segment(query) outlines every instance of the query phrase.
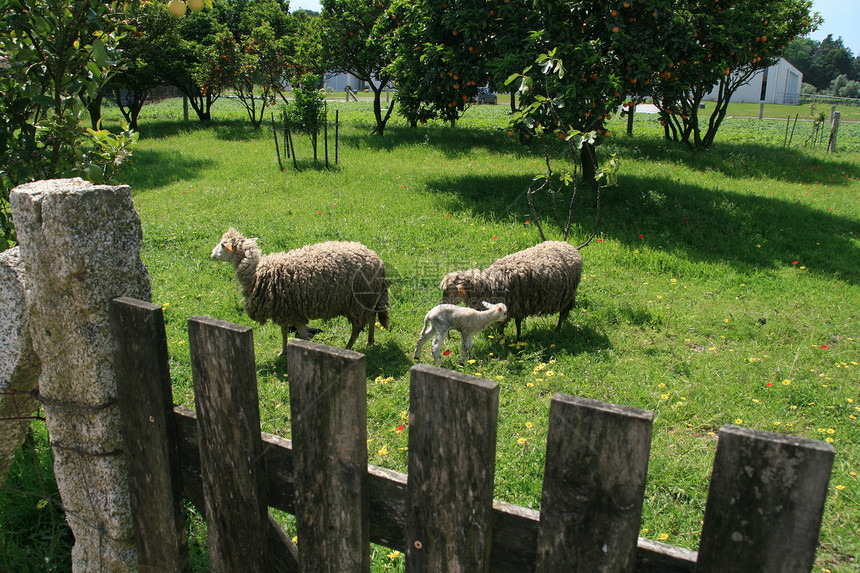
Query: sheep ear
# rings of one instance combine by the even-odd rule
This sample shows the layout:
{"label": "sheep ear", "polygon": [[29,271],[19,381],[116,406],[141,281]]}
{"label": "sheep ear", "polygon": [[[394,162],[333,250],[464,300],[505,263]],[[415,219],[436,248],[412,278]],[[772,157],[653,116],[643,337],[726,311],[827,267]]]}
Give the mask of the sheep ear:
{"label": "sheep ear", "polygon": [[486,301],[482,301],[482,304],[485,308],[489,309],[493,308],[493,305]]}
{"label": "sheep ear", "polygon": [[462,295],[467,295],[466,290],[462,283],[460,284],[458,284],[457,287],[458,292]]}

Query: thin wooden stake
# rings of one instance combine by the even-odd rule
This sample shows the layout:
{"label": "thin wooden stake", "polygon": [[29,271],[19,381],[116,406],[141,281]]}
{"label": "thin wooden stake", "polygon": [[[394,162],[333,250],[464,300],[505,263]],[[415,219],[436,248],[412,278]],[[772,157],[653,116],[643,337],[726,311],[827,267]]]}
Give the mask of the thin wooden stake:
{"label": "thin wooden stake", "polygon": [[272,127],[275,145],[277,158],[280,171],[284,171],[283,165],[280,154],[277,131],[273,112],[271,116]]}
{"label": "thin wooden stake", "polygon": [[294,168],[296,170],[298,170],[296,155],[288,119],[285,116],[285,128],[287,133],[288,143],[289,146],[292,151],[292,156]]}
{"label": "thin wooden stake", "polygon": [[789,137],[788,143],[788,147],[790,147],[791,143],[798,119],[799,115],[797,114],[796,113],[795,119],[793,123],[791,133]]}
{"label": "thin wooden stake", "polygon": [[329,166],[328,141],[328,124],[327,105],[326,108],[324,122],[324,147],[325,161],[326,167],[328,170]]}
{"label": "thin wooden stake", "polygon": [[840,122],[841,112],[835,111],[833,114],[833,122],[827,148],[827,151],[832,153],[836,151],[836,147]]}
{"label": "thin wooden stake", "polygon": [[284,129],[283,131],[284,145],[286,149],[286,157],[288,160],[291,156],[290,144],[288,138],[287,119],[287,111],[285,108],[283,111]]}
{"label": "thin wooden stake", "polygon": [[339,110],[336,110],[335,127],[335,165],[339,164],[338,163],[339,139]]}

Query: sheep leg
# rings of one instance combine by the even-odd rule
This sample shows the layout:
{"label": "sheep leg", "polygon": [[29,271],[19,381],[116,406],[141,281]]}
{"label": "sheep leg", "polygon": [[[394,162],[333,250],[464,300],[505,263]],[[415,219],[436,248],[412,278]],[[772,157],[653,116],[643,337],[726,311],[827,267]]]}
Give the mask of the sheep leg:
{"label": "sheep leg", "polygon": [[521,335],[521,324],[523,319],[521,318],[517,318],[515,319],[516,329],[516,335],[518,341]]}
{"label": "sheep leg", "polygon": [[357,339],[363,327],[361,324],[352,324],[352,333],[350,338],[346,346],[346,349],[351,349],[353,345]]}
{"label": "sheep leg", "polygon": [[[287,352],[287,347],[291,325],[281,325],[282,335],[282,350],[279,356],[286,356]],[[293,327],[296,331],[299,338],[306,340],[310,340],[311,336],[308,332],[305,324],[301,324]]]}
{"label": "sheep leg", "polygon": [[367,342],[368,346],[373,345],[375,341],[375,316],[372,316],[368,323],[368,340]]}
{"label": "sheep leg", "polygon": [[568,316],[574,305],[573,301],[571,304],[565,307],[560,311],[558,323],[556,329],[558,332],[561,328],[563,323],[567,320]]}
{"label": "sheep leg", "polygon": [[470,359],[474,358],[473,349],[473,340],[470,334],[463,334],[461,341],[461,351],[460,362],[463,363],[467,354]]}
{"label": "sheep leg", "polygon": [[432,337],[434,330],[431,322],[430,324],[426,325],[419,338],[416,347],[413,357],[414,360],[419,360],[422,348],[425,343]]}
{"label": "sheep leg", "polygon": [[444,342],[445,338],[447,334],[447,329],[442,329],[437,332],[432,342],[432,349],[436,366],[441,365],[441,347]]}

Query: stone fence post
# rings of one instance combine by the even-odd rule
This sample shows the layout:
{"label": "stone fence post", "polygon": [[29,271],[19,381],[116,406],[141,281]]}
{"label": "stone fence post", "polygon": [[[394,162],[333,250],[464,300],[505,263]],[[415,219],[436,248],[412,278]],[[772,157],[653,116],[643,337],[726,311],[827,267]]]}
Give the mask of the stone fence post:
{"label": "stone fence post", "polygon": [[26,299],[33,345],[42,365],[37,399],[42,403],[55,457],[55,470],[59,491],[75,540],[71,558],[75,572],[136,571],[138,566],[133,533],[125,460],[123,456],[120,414],[117,404],[109,319],[109,300],[119,295],[150,301],[151,295],[148,273],[139,256],[142,234],[139,217],[134,210],[129,186],[93,185],[78,178],[35,182],[17,187],[9,195],[26,272]]}
{"label": "stone fence post", "polygon": [[25,273],[19,246],[0,253],[0,415],[0,487],[3,483],[14,458],[15,452],[24,440],[32,418],[38,410],[38,403],[31,393],[37,389],[40,370],[40,364],[32,346],[25,304]]}

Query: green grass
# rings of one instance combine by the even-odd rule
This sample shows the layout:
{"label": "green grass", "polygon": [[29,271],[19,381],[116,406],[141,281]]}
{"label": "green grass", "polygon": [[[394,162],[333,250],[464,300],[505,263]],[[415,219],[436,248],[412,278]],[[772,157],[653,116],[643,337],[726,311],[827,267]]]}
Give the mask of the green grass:
{"label": "green grass", "polygon": [[[528,507],[539,508],[549,400],[556,391],[655,411],[655,421],[641,535],[692,549],[697,547],[718,428],[727,423],[831,441],[837,450],[815,571],[857,571],[860,554],[860,432],[856,423],[860,412],[860,125],[844,123],[838,153],[830,156],[802,146],[810,126],[799,122],[790,150],[782,147],[786,121],[727,119],[712,151],[697,153],[664,141],[654,115],[636,114],[634,138],[624,137],[625,120],[618,120],[600,154],[617,153],[622,162],[618,186],[604,190],[599,235],[583,252],[585,268],[577,308],[559,333],[552,317],[526,319],[521,341],[485,334],[475,338],[476,363],[459,367],[457,334],[450,341],[446,366],[499,381],[501,390],[495,497]],[[263,430],[290,437],[286,364],[279,358],[280,329],[249,322],[230,266],[209,260],[210,250],[229,225],[258,238],[264,253],[329,239],[358,240],[377,251],[389,268],[392,326],[368,349],[362,335],[354,349],[367,354],[369,462],[406,472],[408,430],[395,432],[408,408],[408,384],[412,353],[424,313],[438,302],[440,277],[450,270],[481,266],[539,241],[523,192],[542,169],[542,157],[506,134],[505,105],[473,107],[455,129],[433,124],[414,131],[394,118],[383,139],[368,135],[373,124],[369,104],[330,103],[342,119],[339,164],[327,170],[311,161],[307,137],[295,137],[301,170],[278,170],[270,128],[255,132],[232,102],[218,101],[211,126],[181,121],[181,104],[169,101],[145,107],[134,162],[121,178],[132,187],[144,230],[143,258],[152,279],[154,302],[164,306],[176,402],[193,407],[186,320],[200,314],[254,327]],[[585,241],[594,223],[594,195],[582,189],[571,244]],[[350,333],[345,318],[326,322],[317,341],[343,347]],[[402,570],[402,558],[389,560],[387,548],[374,548],[376,571]],[[541,215],[551,239],[561,237],[547,200],[540,200]]]}
{"label": "green grass", "polygon": [[53,472],[51,449],[44,423],[34,423],[22,447],[18,450],[0,494],[0,571],[22,573],[32,571],[56,572],[63,573],[71,570],[71,552],[72,534],[65,521]]}

